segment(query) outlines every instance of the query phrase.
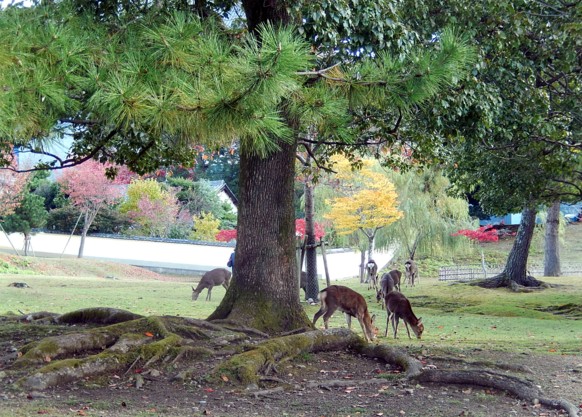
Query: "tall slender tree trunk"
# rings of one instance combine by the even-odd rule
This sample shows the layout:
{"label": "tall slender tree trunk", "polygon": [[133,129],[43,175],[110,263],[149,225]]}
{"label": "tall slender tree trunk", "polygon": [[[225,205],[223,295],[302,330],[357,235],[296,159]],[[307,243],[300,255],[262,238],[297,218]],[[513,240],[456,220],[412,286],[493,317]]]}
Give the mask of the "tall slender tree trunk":
{"label": "tall slender tree trunk", "polygon": [[319,288],[317,276],[317,259],[315,230],[314,219],[314,197],[313,193],[314,189],[313,185],[308,178],[304,188],[305,192],[304,196],[305,202],[305,222],[306,244],[306,272],[307,276],[306,285],[306,299],[318,300],[319,294]]}
{"label": "tall slender tree trunk", "polygon": [[557,277],[561,275],[561,267],[559,245],[559,231],[560,209],[560,201],[556,200],[548,209],[545,232],[544,268],[544,276],[552,276]]}
{"label": "tall slender tree trunk", "polygon": [[365,275],[366,265],[366,250],[362,248],[363,249],[360,249],[361,256],[360,271],[360,283],[364,283],[366,279],[366,273]]}
{"label": "tall slender tree trunk", "polygon": [[541,282],[528,275],[527,268],[527,263],[532,239],[535,227],[535,221],[537,212],[535,208],[526,206],[522,211],[522,216],[519,228],[513,245],[508,257],[504,271],[499,275],[478,283],[476,284],[487,288],[506,287],[513,287],[515,284],[528,287],[533,287],[541,285]]}
{"label": "tall slender tree trunk", "polygon": [[24,256],[28,256],[30,250],[31,244],[31,237],[30,233],[24,233]]}
{"label": "tall slender tree trunk", "polygon": [[78,254],[78,258],[82,258],[84,253],[84,249],[86,238],[87,233],[90,226],[89,219],[89,215],[88,211],[85,211],[84,216],[84,221],[81,233],[80,244]]}
{"label": "tall slender tree trunk", "polygon": [[505,271],[508,280],[513,281],[520,285],[529,286],[527,266],[528,257],[535,226],[535,221],[537,212],[535,208],[525,207],[522,211],[522,216],[519,228],[514,243],[507,260]]}
{"label": "tall slender tree trunk", "polygon": [[375,239],[376,231],[373,232],[369,234],[365,232],[367,239],[368,237],[368,262],[374,259],[375,245]]}

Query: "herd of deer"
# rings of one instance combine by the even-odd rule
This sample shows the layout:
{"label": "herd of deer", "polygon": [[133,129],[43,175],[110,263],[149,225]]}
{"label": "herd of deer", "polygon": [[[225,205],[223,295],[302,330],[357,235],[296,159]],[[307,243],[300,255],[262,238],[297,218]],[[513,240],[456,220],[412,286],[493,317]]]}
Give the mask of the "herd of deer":
{"label": "herd of deer", "polygon": [[[402,273],[398,270],[393,270],[383,275],[378,286],[377,281],[377,267],[374,261],[370,261],[367,265],[369,280],[369,289],[375,288],[377,301],[382,303],[387,312],[386,330],[384,336],[388,334],[389,323],[392,324],[394,338],[396,338],[398,326],[400,319],[404,321],[409,339],[410,337],[409,325],[418,339],[425,329],[421,318],[417,318],[412,309],[410,302],[400,291]],[[329,319],[337,309],[345,313],[348,326],[351,330],[351,317],[356,317],[361,325],[365,338],[369,342],[374,339],[378,331],[373,324],[374,316],[370,316],[366,302],[363,296],[357,292],[345,286],[332,285],[320,292],[320,298],[321,306],[318,312],[314,315],[313,324],[323,315],[324,325],[327,330]],[[405,277],[408,283],[413,287],[418,271],[414,261],[410,260],[405,263]]]}
{"label": "herd of deer", "polygon": [[[400,292],[402,273],[398,270],[393,270],[382,275],[378,286],[377,266],[373,260],[366,265],[369,279],[369,289],[374,288],[376,292],[376,298],[378,302],[382,302],[382,308],[387,310],[387,317],[386,328],[384,336],[388,334],[389,322],[392,326],[394,338],[396,338],[400,318],[404,321],[409,339],[410,337],[409,325],[417,338],[421,338],[424,328],[421,318],[417,318],[413,312],[409,300]],[[351,318],[355,317],[361,325],[365,338],[369,342],[375,339],[378,329],[373,326],[374,316],[370,316],[367,304],[363,296],[357,292],[347,287],[339,285],[331,285],[320,292],[320,299],[321,307],[315,314],[313,320],[314,327],[318,319],[323,316],[324,325],[327,330],[330,317],[338,310],[345,313],[348,326],[351,330]],[[204,274],[196,288],[192,287],[192,301],[196,300],[203,289],[208,289],[206,300],[210,302],[212,287],[221,285],[227,290],[231,277],[231,272],[225,268],[216,268]],[[405,264],[405,282],[413,287],[418,273],[416,264],[413,260],[408,260]]]}

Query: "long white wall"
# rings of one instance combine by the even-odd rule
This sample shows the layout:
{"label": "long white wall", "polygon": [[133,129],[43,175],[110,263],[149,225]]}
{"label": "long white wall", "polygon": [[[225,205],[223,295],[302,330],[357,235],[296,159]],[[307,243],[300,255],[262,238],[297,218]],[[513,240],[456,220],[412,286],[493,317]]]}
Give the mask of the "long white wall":
{"label": "long white wall", "polygon": [[[204,245],[107,238],[88,236],[85,242],[84,257],[106,260],[140,266],[168,268],[197,271],[205,271],[218,267],[225,267],[233,247]],[[47,257],[66,257],[77,256],[81,237],[56,234],[37,233],[32,238],[30,256]],[[359,253],[348,251],[332,251],[327,252],[327,262],[331,281],[357,276],[360,259]],[[11,234],[7,236],[0,232],[0,251],[7,252],[14,252],[12,246],[22,255],[24,244],[22,234]],[[392,256],[392,252],[380,252],[375,255],[375,260],[380,267],[388,263]],[[318,259],[318,274],[324,278],[323,258],[319,254]]]}

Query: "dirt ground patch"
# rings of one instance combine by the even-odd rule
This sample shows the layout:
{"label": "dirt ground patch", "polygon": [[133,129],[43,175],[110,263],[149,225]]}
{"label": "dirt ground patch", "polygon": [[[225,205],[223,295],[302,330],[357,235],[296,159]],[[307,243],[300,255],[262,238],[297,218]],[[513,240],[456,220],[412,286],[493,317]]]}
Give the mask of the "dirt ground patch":
{"label": "dirt ground patch", "polygon": [[[212,369],[232,353],[218,350],[213,357],[200,362],[188,361],[142,368],[137,364],[130,369],[120,369],[118,373],[38,392],[19,392],[9,389],[18,376],[6,372],[11,361],[5,360],[0,365],[0,416],[29,416],[34,415],[63,416],[70,415],[115,417],[126,416],[383,416],[513,416],[520,417],[565,415],[565,413],[518,400],[507,393],[473,386],[412,385],[406,382],[398,368],[346,351],[303,354],[291,361],[277,364],[276,373],[263,377],[259,386],[241,387],[229,383],[210,383],[208,377]],[[481,368],[516,375],[540,385],[549,398],[564,398],[582,407],[582,356],[512,354],[483,349],[451,353],[445,351],[433,352],[412,342],[409,352],[426,366],[447,369]],[[34,339],[43,333],[31,328],[31,332],[13,333],[9,340],[6,333],[0,333],[0,353],[5,359],[20,345]],[[54,334],[71,331],[63,327],[56,327]],[[380,343],[390,343],[390,339],[381,339]],[[186,371],[188,378],[180,378]]]}

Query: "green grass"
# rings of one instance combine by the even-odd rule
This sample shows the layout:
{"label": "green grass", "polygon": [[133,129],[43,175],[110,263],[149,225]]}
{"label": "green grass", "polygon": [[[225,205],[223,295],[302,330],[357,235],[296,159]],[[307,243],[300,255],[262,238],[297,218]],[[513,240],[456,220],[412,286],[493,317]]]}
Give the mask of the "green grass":
{"label": "green grass", "polygon": [[[425,329],[422,340],[408,339],[404,325],[400,326],[397,340],[392,339],[390,329],[387,338],[383,337],[386,326],[386,314],[376,302],[374,292],[354,279],[335,283],[350,286],[365,296],[372,314],[377,314],[376,325],[379,329],[380,341],[396,345],[459,348],[487,348],[501,350],[543,352],[569,354],[582,352],[582,306],[582,277],[543,278],[547,282],[561,285],[558,287],[530,293],[514,293],[504,289],[490,290],[459,284],[452,284],[424,278],[413,288],[402,287],[403,291],[411,301],[415,314],[423,318]],[[225,292],[222,287],[214,287],[212,302],[205,301],[205,290],[196,302],[191,301],[191,283],[148,280],[65,277],[53,277],[0,274],[0,314],[14,314],[44,311],[62,313],[78,309],[99,306],[119,308],[145,315],[175,315],[205,319],[217,307]],[[330,327],[346,327],[344,315],[338,311],[330,320]],[[22,280],[32,287],[27,289],[8,287],[8,283]],[[306,306],[306,313],[311,319],[320,306]],[[358,332],[362,332],[355,318],[351,327]],[[567,315],[559,314],[561,306],[569,306]],[[321,328],[324,322],[320,319],[316,325]]]}
{"label": "green grass", "polygon": [[[379,329],[380,340],[389,344],[453,349],[482,348],[522,352],[539,352],[565,354],[579,354],[582,350],[582,281],[582,277],[562,277],[558,278],[543,278],[544,281],[560,285],[560,287],[529,293],[514,293],[504,289],[489,290],[460,284],[453,285],[433,279],[424,279],[414,288],[403,287],[402,290],[410,300],[416,315],[423,318],[425,330],[421,340],[409,339],[402,322],[399,327],[398,340],[393,340],[390,328],[387,339],[383,337],[386,326],[387,315],[376,302],[372,291],[367,291],[366,286],[353,280],[340,283],[351,287],[364,295],[372,314],[376,314],[375,324]],[[346,327],[344,315],[338,312],[330,319],[330,327]],[[571,304],[578,306],[566,316],[552,313],[557,307]],[[307,312],[311,318],[318,307],[309,305]],[[352,328],[361,333],[359,324],[352,319]],[[318,320],[317,327],[324,325]]]}
{"label": "green grass", "polygon": [[[28,276],[22,275],[13,276],[0,274],[0,314],[12,313],[16,314],[43,311],[62,313],[78,309],[98,306],[119,308],[145,315],[172,315],[205,318],[217,307],[225,292],[224,287],[214,287],[212,294],[212,301],[206,302],[206,290],[204,290],[197,301],[191,301],[192,283],[178,282],[149,281],[97,278]],[[8,284],[15,281],[27,283],[31,288],[25,289],[8,287]]]}

